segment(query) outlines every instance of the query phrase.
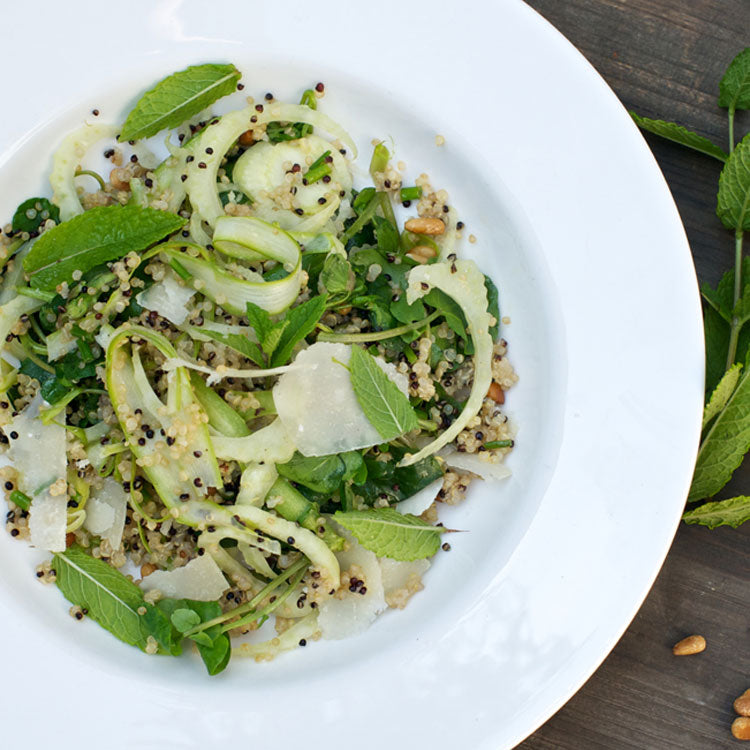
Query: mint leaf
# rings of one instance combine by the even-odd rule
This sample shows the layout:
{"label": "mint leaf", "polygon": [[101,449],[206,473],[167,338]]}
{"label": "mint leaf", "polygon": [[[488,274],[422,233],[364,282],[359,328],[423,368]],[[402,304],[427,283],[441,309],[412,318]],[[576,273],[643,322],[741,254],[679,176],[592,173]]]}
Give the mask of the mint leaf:
{"label": "mint leaf", "polygon": [[720,413],[727,403],[735,389],[739,380],[742,368],[742,364],[735,364],[726,372],[717,386],[712,393],[711,397],[704,410],[702,427],[704,429],[711,420]]}
{"label": "mint leaf", "polygon": [[644,130],[671,141],[722,161],[727,160],[727,154],[719,147],[706,138],[676,123],[643,117],[630,110],[630,115],[638,126]]}
{"label": "mint leaf", "polygon": [[726,228],[750,231],[750,134],[748,132],[726,161],[719,178],[719,187],[717,201],[717,214]]}
{"label": "mint leaf", "polygon": [[142,96],[128,116],[119,137],[120,141],[135,140],[152,136],[164,129],[174,127],[200,112],[220,98],[233,92],[241,76],[240,72],[231,64],[206,64],[197,66],[192,66],[171,75],[159,82]]}
{"label": "mint leaf", "polygon": [[713,307],[706,307],[704,311],[704,327],[706,358],[706,393],[712,392],[718,384],[725,372],[729,346],[730,326]]}
{"label": "mint leaf", "polygon": [[256,334],[258,341],[262,343],[273,329],[274,325],[268,312],[251,302],[247,302],[246,307],[246,314],[249,322]]}
{"label": "mint leaf", "polygon": [[487,310],[496,321],[494,325],[490,327],[489,332],[493,339],[496,339],[499,333],[500,316],[499,303],[499,290],[490,277],[485,275],[485,287],[487,292],[488,304]]}
{"label": "mint leaf", "polygon": [[30,198],[19,205],[14,214],[11,222],[13,232],[27,232],[32,233],[38,231],[40,227],[49,217],[59,224],[60,217],[59,208],[55,205],[45,198]]}
{"label": "mint leaf", "polygon": [[201,617],[194,611],[188,608],[181,608],[174,611],[171,615],[170,619],[175,628],[181,633],[185,633],[201,623]]}
{"label": "mint leaf", "polygon": [[367,418],[386,442],[418,427],[417,417],[407,398],[382,370],[371,355],[359,347],[353,346],[351,352],[351,358],[349,364],[351,381],[357,400]]}
{"label": "mint leaf", "polygon": [[202,328],[198,328],[200,334],[212,339],[236,351],[251,360],[260,367],[265,367],[265,361],[261,350],[256,343],[249,340],[249,338],[240,334],[226,334]]}
{"label": "mint leaf", "polygon": [[688,500],[698,500],[713,496],[728,482],[750,448],[750,377],[746,370],[722,411],[716,418],[699,449],[696,467]]}
{"label": "mint leaf", "polygon": [[80,546],[74,545],[65,551],[54,555],[52,564],[56,572],[56,584],[65,597],[73,604],[88,610],[88,616],[125,643],[145,649],[148,634],[138,609],[144,605],[143,595],[140,589],[121,573],[104,562],[89,556]]}
{"label": "mint leaf", "polygon": [[441,535],[447,529],[430,525],[413,515],[402,514],[391,507],[364,511],[335,512],[334,518],[339,524],[350,531],[363,547],[373,552],[380,557],[386,557],[397,560],[408,561],[426,558],[435,554],[439,548]]}
{"label": "mint leaf", "polygon": [[325,295],[319,295],[289,310],[286,314],[285,320],[288,324],[282,333],[270,362],[270,367],[276,367],[285,364],[290,358],[296,344],[314,331],[326,309],[327,301]]}
{"label": "mint leaf", "polygon": [[750,48],[746,48],[732,60],[719,84],[719,106],[734,109],[750,109]]}
{"label": "mint leaf", "polygon": [[53,291],[57,285],[65,281],[72,282],[72,273],[77,270],[85,273],[97,265],[120,258],[132,251],[139,252],[179,229],[186,222],[183,218],[171,213],[131,205],[123,206],[115,205],[94,208],[70,219],[46,232],[39,238],[23,261],[24,270],[30,275],[31,287]]}
{"label": "mint leaf", "polygon": [[706,503],[688,511],[683,516],[683,520],[689,524],[698,524],[706,526],[711,529],[724,525],[736,528],[750,519],[750,496],[739,496],[725,500]]}

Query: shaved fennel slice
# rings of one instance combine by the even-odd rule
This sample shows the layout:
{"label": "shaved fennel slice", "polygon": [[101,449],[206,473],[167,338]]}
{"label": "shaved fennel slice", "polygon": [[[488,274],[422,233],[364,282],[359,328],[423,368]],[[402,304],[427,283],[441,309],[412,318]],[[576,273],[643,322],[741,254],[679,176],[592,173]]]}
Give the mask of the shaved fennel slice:
{"label": "shaved fennel slice", "polygon": [[284,425],[280,419],[276,419],[269,425],[245,437],[227,437],[216,435],[211,438],[216,456],[223,460],[234,460],[242,463],[255,462],[276,464],[285,463],[291,459],[295,451],[295,446],[290,438]]}
{"label": "shaved fennel slice", "polygon": [[236,505],[250,505],[261,507],[266,496],[278,477],[278,473],[274,463],[265,463],[253,462],[248,465],[242,473],[240,483],[240,487],[236,501]]}
{"label": "shaved fennel slice", "polygon": [[77,343],[67,326],[56,330],[47,336],[46,340],[47,350],[47,358],[49,362],[55,361],[77,348]]}
{"label": "shaved fennel slice", "polygon": [[409,561],[399,561],[388,558],[380,558],[379,562],[381,570],[385,599],[389,607],[403,609],[412,595],[423,588],[421,578],[431,565],[430,560],[424,559]]}
{"label": "shaved fennel slice", "polygon": [[[367,447],[380,443],[382,438],[363,412],[352,387],[349,370],[340,363],[348,364],[351,354],[351,346],[346,344],[317,342],[298,354],[291,369],[282,376],[273,389],[274,401],[280,419],[284,424],[291,439],[304,456],[328,455]],[[408,392],[408,380],[391,364],[376,356],[375,361],[406,396]]]}
{"label": "shaved fennel slice", "polygon": [[228,311],[236,315],[246,315],[247,302],[251,302],[273,314],[280,313],[295,301],[299,293],[302,278],[301,253],[298,257],[296,265],[288,275],[275,281],[256,281],[240,279],[221,268],[214,262],[196,258],[171,248],[164,248],[163,253],[167,258],[177,261],[194,279],[195,288]]}
{"label": "shaved fennel slice", "polygon": [[313,640],[321,634],[317,621],[318,615],[314,612],[297,622],[281,634],[271,639],[258,643],[242,643],[233,649],[234,655],[252,658],[257,662],[270,661],[281,653],[295,649],[299,646],[301,641]]}
{"label": "shaved fennel slice", "polygon": [[127,506],[127,496],[121,484],[110,477],[106,477],[102,489],[93,491],[85,506],[86,516],[84,527],[92,533],[108,541],[113,550],[118,550],[122,542]]}
{"label": "shaved fennel slice", "polygon": [[16,433],[19,437],[10,439],[7,456],[18,473],[19,488],[32,498],[29,514],[29,526],[32,545],[53,552],[64,551],[67,520],[67,485],[66,432],[64,427],[55,423],[44,424],[38,416],[43,399],[39,393],[25,410],[17,415],[5,428],[6,434]]}
{"label": "shaved fennel slice", "polygon": [[183,598],[201,601],[214,601],[220,598],[227,589],[229,585],[220,568],[210,555],[202,555],[192,560],[182,567],[169,571],[155,571],[140,582],[140,587],[145,591],[152,591],[157,590],[165,596],[178,599]]}
{"label": "shaved fennel slice", "polygon": [[21,315],[33,312],[41,308],[44,302],[22,295],[18,295],[0,307],[0,341],[4,347],[8,335],[21,317]]}
{"label": "shaved fennel slice", "polygon": [[488,311],[488,303],[484,276],[472,260],[458,260],[451,263],[439,263],[417,266],[410,271],[408,277],[407,300],[409,304],[428,293],[431,288],[438,288],[450,296],[461,308],[466,318],[475,350],[474,361],[474,376],[469,398],[457,419],[433,441],[416,453],[407,456],[400,462],[401,466],[410,465],[434,453],[455,439],[472,417],[478,413],[492,381],[492,363],[493,341],[489,331],[491,327],[491,316]]}
{"label": "shaved fennel slice", "polygon": [[148,310],[155,311],[161,316],[178,326],[184,322],[189,314],[187,304],[195,294],[194,290],[180,283],[174,274],[167,274],[164,278],[136,296],[136,303]]}
{"label": "shaved fennel slice", "polygon": [[240,110],[226,114],[216,123],[207,127],[200,135],[201,160],[194,161],[187,165],[188,180],[185,184],[193,209],[212,227],[218,217],[224,213],[217,189],[217,178],[218,170],[226,153],[242,133],[254,126],[276,120],[284,120],[294,122],[306,122],[329,133],[344,142],[356,157],[356,147],[348,133],[330,118],[317,111],[302,105],[276,104],[267,107],[263,113],[259,114],[252,105]]}
{"label": "shaved fennel slice", "polygon": [[386,608],[381,569],[376,556],[370,551],[361,546],[348,532],[341,532],[347,537],[348,548],[336,555],[342,570],[345,571],[355,564],[358,568],[356,577],[363,581],[366,591],[364,595],[344,589],[335,596],[330,596],[320,604],[318,621],[323,639],[341,639],[358,634],[366,630],[379,614]]}
{"label": "shaved fennel slice", "polygon": [[290,268],[294,267],[299,259],[300,251],[299,245],[293,237],[281,229],[255,217],[233,216],[224,216],[217,219],[213,238],[213,245],[226,255],[250,261],[262,259],[271,259],[279,262]]}
{"label": "shaved fennel slice", "polygon": [[80,165],[82,159],[89,148],[102,139],[114,137],[118,131],[117,126],[100,124],[87,124],[67,135],[54,154],[50,181],[53,191],[53,202],[59,207],[61,221],[65,221],[84,211],[78,196],[74,180],[76,171]]}
{"label": "shaved fennel slice", "polygon": [[276,575],[270,567],[265,557],[261,551],[255,547],[243,542],[239,542],[237,548],[245,562],[248,566],[260,575],[271,580]]}
{"label": "shaved fennel slice", "polygon": [[162,370],[169,371],[184,368],[191,369],[208,375],[207,382],[209,386],[227,377],[251,379],[283,374],[298,368],[293,365],[288,365],[267,369],[248,369],[230,368],[220,364],[215,369],[189,361],[179,357],[170,357],[162,366]]}

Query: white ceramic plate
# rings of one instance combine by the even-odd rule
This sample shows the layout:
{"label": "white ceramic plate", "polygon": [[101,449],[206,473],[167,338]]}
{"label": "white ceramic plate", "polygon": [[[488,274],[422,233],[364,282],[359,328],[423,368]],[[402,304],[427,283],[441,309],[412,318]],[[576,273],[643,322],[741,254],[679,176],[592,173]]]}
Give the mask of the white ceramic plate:
{"label": "white ceramic plate", "polygon": [[130,2],[116,16],[110,4],[79,1],[54,4],[11,4],[3,12],[4,119],[0,128],[0,215],[7,217],[20,200],[43,189],[51,152],[60,136],[99,108],[102,120],[119,120],[145,85],[186,64],[229,59],[244,71],[245,94],[294,97],[318,79],[327,83],[323,109],[341,121],[366,148],[372,137],[391,136],[412,178],[424,170],[449,193],[478,242],[465,248],[500,285],[502,313],[513,320],[503,331],[522,382],[510,393],[509,408],[520,424],[511,481],[473,489],[468,503],[446,515],[451,525],[469,531],[452,539],[453,551],[439,555],[422,592],[403,613],[389,613],[363,636],[347,641],[318,643],[264,666],[235,661],[223,676],[208,679],[196,661],[148,657],[120,643],[92,623],[73,621],[59,594],[34,582],[31,553],[5,535],[0,538],[3,738],[7,746],[73,748],[102,742],[112,748],[218,747],[227,743],[312,748],[511,747],[543,722],[578,689],[616,642],[643,600],[666,554],[683,505],[698,439],[703,376],[699,303],[689,250],[674,206],[658,168],[623,108],[588,63],[555,31],[521,2],[345,3]]}

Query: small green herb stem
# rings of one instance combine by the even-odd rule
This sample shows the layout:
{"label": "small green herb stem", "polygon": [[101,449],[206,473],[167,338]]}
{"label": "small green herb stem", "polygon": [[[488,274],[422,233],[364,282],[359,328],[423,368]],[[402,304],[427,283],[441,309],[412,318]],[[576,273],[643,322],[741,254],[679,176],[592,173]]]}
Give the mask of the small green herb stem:
{"label": "small green herb stem", "polygon": [[427,317],[419,321],[383,331],[355,334],[320,333],[317,340],[327,342],[354,343],[364,343],[384,340],[400,336],[409,332],[420,329],[428,325],[440,315],[440,311],[436,310]]}
{"label": "small green herb stem", "polygon": [[410,187],[400,188],[400,199],[402,202],[406,201],[417,200],[421,198],[422,194],[422,188],[419,186],[414,186]]}
{"label": "small green herb stem", "polygon": [[20,336],[20,341],[22,345],[27,352],[33,352],[40,355],[47,356],[47,348],[44,344],[36,343],[27,333]]}
{"label": "small green herb stem", "polygon": [[[188,631],[184,635],[188,638],[198,632],[223,623],[236,617],[245,615],[251,612],[276,589],[280,586],[289,578],[306,569],[309,563],[307,558],[303,557],[284,571],[271,581],[252,599],[245,604],[203,623]],[[237,625],[231,624],[232,629]]]}
{"label": "small green herb stem", "polygon": [[[735,264],[733,305],[733,309],[736,307],[741,295],[742,289],[742,277],[743,243],[744,233],[741,229],[737,229],[735,236]],[[730,368],[734,362],[736,353],[741,325],[740,321],[737,315],[733,315],[730,327],[730,336],[728,349],[726,369]]]}
{"label": "small green herb stem", "polygon": [[31,498],[27,495],[19,490],[15,490],[10,494],[9,498],[15,505],[19,507],[23,510],[29,510],[31,502]]}
{"label": "small green herb stem", "polygon": [[312,184],[323,178],[325,176],[331,174],[331,165],[327,160],[330,156],[330,150],[327,150],[311,164],[304,177],[304,184]]}
{"label": "small green herb stem", "polygon": [[379,200],[374,196],[360,214],[355,222],[351,224],[347,230],[342,234],[342,241],[345,243],[352,237],[356,235],[366,224],[372,220],[378,208],[381,204]]}
{"label": "small green herb stem", "polygon": [[505,440],[489,441],[484,444],[485,449],[491,450],[503,448],[508,448],[513,447],[514,443],[513,439],[503,439]]}
{"label": "small green herb stem", "polygon": [[[386,192],[380,192],[379,194],[382,212],[384,217],[398,230],[398,226],[391,201],[390,193]],[[399,237],[399,245],[400,241],[400,234]]]}
{"label": "small green herb stem", "polygon": [[388,162],[390,158],[390,153],[386,146],[382,143],[378,143],[374,148],[369,168],[370,173],[375,179],[375,173],[383,173],[387,167]]}
{"label": "small green herb stem", "polygon": [[56,296],[55,293],[29,287],[16,287],[16,292],[21,295],[42,301],[48,303]]}
{"label": "small green herb stem", "polygon": [[80,170],[80,169],[75,172],[74,177],[85,176],[89,176],[95,179],[99,184],[101,190],[105,190],[105,182],[101,176],[97,173],[93,171],[89,170]]}

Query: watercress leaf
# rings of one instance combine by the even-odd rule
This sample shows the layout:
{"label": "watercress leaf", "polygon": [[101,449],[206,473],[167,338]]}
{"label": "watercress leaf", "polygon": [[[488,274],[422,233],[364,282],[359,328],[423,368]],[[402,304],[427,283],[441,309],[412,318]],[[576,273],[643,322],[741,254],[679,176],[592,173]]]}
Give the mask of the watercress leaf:
{"label": "watercress leaf", "polygon": [[417,417],[408,399],[378,365],[373,357],[360,347],[354,346],[351,351],[350,368],[350,378],[356,398],[367,418],[386,442],[418,427]]}
{"label": "watercress leaf", "polygon": [[343,481],[354,481],[355,484],[361,484],[366,478],[368,472],[361,454],[356,451],[351,451],[339,455],[344,465],[344,470]]}
{"label": "watercress leaf", "polygon": [[469,338],[466,331],[466,321],[463,312],[458,304],[448,295],[440,289],[434,288],[422,298],[429,305],[439,311],[444,318],[448,326],[458,335],[465,339]]}
{"label": "watercress leaf", "polygon": [[193,640],[196,644],[208,647],[211,647],[215,642],[208,633],[207,631],[199,631],[189,636],[190,640]]}
{"label": "watercress leaf", "polygon": [[373,220],[375,227],[375,234],[378,248],[384,253],[389,254],[397,254],[400,250],[400,237],[397,228],[388,220],[379,216],[374,216]]}
{"label": "watercress leaf", "polygon": [[340,255],[336,254],[327,255],[319,280],[319,289],[322,285],[324,291],[331,295],[349,294],[354,288],[356,279],[350,263]]}
{"label": "watercress leaf", "polygon": [[121,640],[145,650],[148,632],[138,611],[144,604],[143,594],[139,588],[121,573],[103,561],[93,558],[76,544],[55,555],[52,564],[56,572],[56,584],[65,597],[73,604],[88,610],[88,616]]}
{"label": "watercress leaf", "polygon": [[739,496],[720,501],[708,502],[685,512],[682,519],[689,524],[700,524],[712,529],[724,525],[735,528],[750,520],[750,496]]}
{"label": "watercress leaf", "polygon": [[100,264],[120,258],[132,251],[139,252],[179,229],[185,223],[185,219],[169,212],[131,205],[114,205],[97,207],[76,216],[42,234],[23,261],[24,270],[29,274],[31,287],[52,291],[60,282],[71,282],[74,271],[79,270],[84,273]]}
{"label": "watercress leaf", "polygon": [[306,457],[296,452],[291,460],[284,464],[278,464],[276,468],[281,476],[303,485],[318,493],[330,494],[339,486],[344,477],[346,466],[338,454],[324,456]]}
{"label": "watercress leaf", "polygon": [[442,527],[433,526],[412,515],[402,514],[391,508],[381,508],[362,511],[335,512],[334,517],[337,522],[352,533],[362,546],[373,552],[379,557],[386,557],[397,560],[408,561],[431,557],[439,549],[441,534],[447,531]]}
{"label": "watercress leaf", "polygon": [[713,391],[709,400],[704,409],[702,428],[704,429],[711,420],[720,413],[727,403],[735,389],[739,380],[742,369],[742,364],[735,364],[726,372],[717,386]]}
{"label": "watercress leaf", "polygon": [[209,675],[213,676],[219,673],[225,669],[231,657],[231,642],[228,634],[222,632],[210,646],[204,643],[196,642],[199,653],[205,665]]}
{"label": "watercress leaf", "polygon": [[186,607],[177,609],[172,613],[170,619],[173,625],[180,633],[184,633],[193,628],[201,623],[200,615],[192,609]]}
{"label": "watercress leaf", "polygon": [[167,653],[176,656],[182,654],[182,637],[180,633],[176,631],[169,618],[165,612],[151,604],[145,603],[146,612],[142,617],[142,623],[148,634],[155,638],[159,646],[162,653]]}
{"label": "watercress leaf", "polygon": [[265,367],[265,362],[262,351],[256,343],[249,340],[249,338],[240,334],[224,334],[216,331],[200,328],[200,334],[219,342],[243,355],[261,367]]}
{"label": "watercress leaf", "polygon": [[37,380],[40,384],[42,397],[50,404],[54,403],[64,396],[72,388],[72,383],[60,377],[55,373],[51,373],[38,365],[29,358],[22,361],[19,372]]}
{"label": "watercress leaf", "polygon": [[733,152],[728,158],[720,174],[717,201],[717,214],[726,228],[750,231],[750,133],[748,133],[737,146]]}
{"label": "watercress leaf", "polygon": [[55,205],[45,198],[30,198],[19,205],[13,216],[11,224],[13,232],[36,232],[44,222],[51,218],[55,223],[59,223],[60,217],[59,208]]}
{"label": "watercress leaf", "polygon": [[745,371],[723,410],[717,416],[701,444],[688,500],[698,500],[713,496],[728,482],[750,448],[750,375]]}
{"label": "watercress leaf", "polygon": [[488,313],[495,318],[495,324],[490,327],[489,331],[493,339],[497,338],[499,331],[500,316],[499,305],[499,291],[497,287],[489,277],[485,275],[485,286],[487,291],[488,305]]}
{"label": "watercress leaf", "polygon": [[676,123],[643,117],[631,111],[630,115],[641,129],[671,141],[722,161],[727,160],[727,154],[708,139]]}
{"label": "watercress leaf", "polygon": [[443,476],[443,470],[437,459],[431,456],[411,465],[402,467],[397,466],[395,460],[391,462],[378,461],[370,456],[364,458],[364,463],[367,473],[362,482],[355,482],[361,486],[357,490],[357,494],[363,497],[369,505],[382,495],[392,503],[397,502],[412,496]]}
{"label": "watercress leaf", "polygon": [[274,326],[274,325],[268,312],[251,302],[247,302],[247,307],[246,312],[249,323],[256,333],[258,340],[262,342],[268,335]]}
{"label": "watercress leaf", "polygon": [[120,141],[135,140],[152,136],[164,129],[174,127],[202,111],[220,98],[233,92],[241,76],[240,72],[231,64],[204,64],[186,68],[163,79],[141,97],[127,118],[119,137]]}
{"label": "watercress leaf", "polygon": [[406,294],[402,294],[394,301],[390,304],[390,311],[393,317],[398,321],[402,323],[411,323],[425,318],[427,314],[421,299],[415,300],[412,304],[408,304]]}
{"label": "watercress leaf", "polygon": [[290,358],[296,344],[313,332],[325,311],[327,302],[325,295],[318,295],[298,306],[290,309],[287,313],[285,319],[288,323],[279,340],[270,362],[272,368],[286,363]]}
{"label": "watercress leaf", "polygon": [[747,47],[732,60],[719,84],[719,106],[734,109],[750,109],[750,47]]}

